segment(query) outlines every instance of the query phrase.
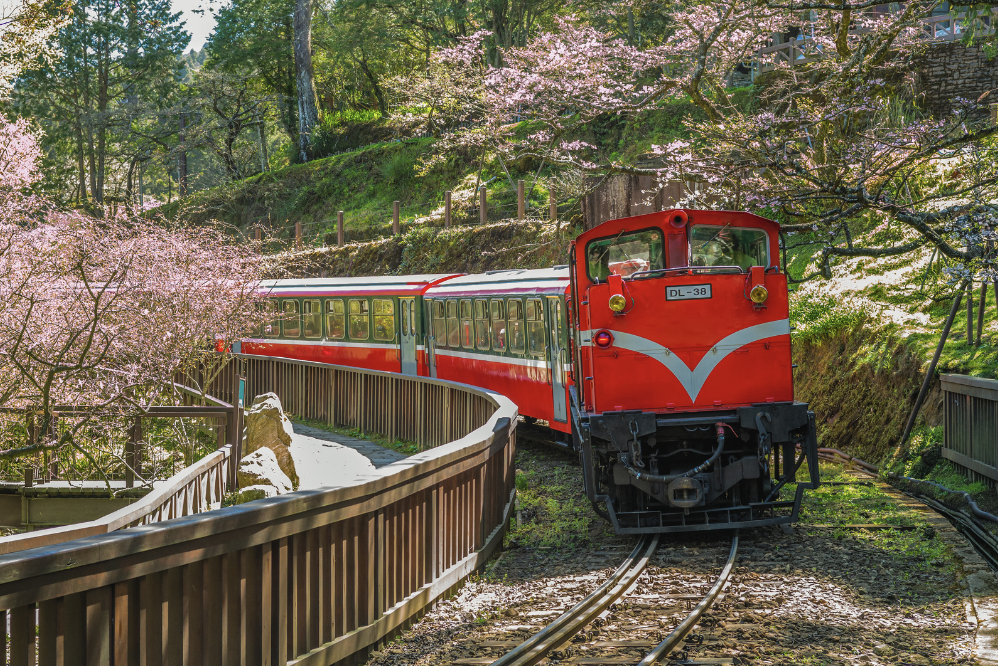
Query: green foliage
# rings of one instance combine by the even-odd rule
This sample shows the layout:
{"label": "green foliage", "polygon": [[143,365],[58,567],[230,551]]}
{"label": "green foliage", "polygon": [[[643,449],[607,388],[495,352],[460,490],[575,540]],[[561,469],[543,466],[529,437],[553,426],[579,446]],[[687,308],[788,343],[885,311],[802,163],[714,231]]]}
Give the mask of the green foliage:
{"label": "green foliage", "polygon": [[608,526],[593,511],[585,495],[580,472],[575,458],[553,449],[527,442],[518,444],[516,456],[517,470],[516,474],[518,525],[511,530],[509,539],[520,547],[544,548],[585,547],[600,543],[609,532]]}

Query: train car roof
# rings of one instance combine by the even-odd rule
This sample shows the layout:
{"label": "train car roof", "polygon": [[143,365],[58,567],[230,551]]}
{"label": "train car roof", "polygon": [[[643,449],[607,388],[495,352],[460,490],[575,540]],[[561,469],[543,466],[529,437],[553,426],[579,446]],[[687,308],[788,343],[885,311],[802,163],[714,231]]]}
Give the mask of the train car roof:
{"label": "train car roof", "polygon": [[268,295],[293,297],[298,296],[317,296],[347,294],[386,295],[417,295],[423,293],[429,287],[459,276],[461,274],[426,274],[424,275],[390,276],[364,276],[354,277],[264,280],[260,284],[260,289]]}
{"label": "train car roof", "polygon": [[428,297],[444,297],[465,295],[498,294],[564,294],[568,286],[569,272],[568,266],[557,266],[549,269],[492,271],[482,274],[472,274],[456,277],[437,284],[428,289],[424,295]]}

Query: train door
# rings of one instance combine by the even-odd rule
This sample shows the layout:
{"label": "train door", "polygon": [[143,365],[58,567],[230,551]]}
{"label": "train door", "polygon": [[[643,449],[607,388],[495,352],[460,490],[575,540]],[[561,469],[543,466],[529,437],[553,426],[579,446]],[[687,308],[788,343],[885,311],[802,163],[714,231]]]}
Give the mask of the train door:
{"label": "train door", "polygon": [[563,353],[562,346],[562,303],[560,297],[548,297],[548,306],[550,342],[548,349],[550,370],[552,379],[551,383],[553,391],[553,412],[555,421],[567,423],[567,413],[564,364],[567,360],[567,354]]}
{"label": "train door", "polygon": [[401,313],[400,322],[400,361],[402,374],[417,375],[417,362],[416,353],[417,347],[415,317],[415,298],[400,298]]}

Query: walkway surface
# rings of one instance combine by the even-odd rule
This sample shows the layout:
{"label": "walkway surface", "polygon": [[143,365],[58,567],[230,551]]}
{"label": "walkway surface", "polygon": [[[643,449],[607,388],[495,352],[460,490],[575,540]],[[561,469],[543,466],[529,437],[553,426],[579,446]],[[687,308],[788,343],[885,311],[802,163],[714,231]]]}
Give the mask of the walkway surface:
{"label": "walkway surface", "polygon": [[299,489],[346,485],[378,468],[383,467],[406,457],[402,454],[369,441],[304,425],[299,423],[293,423],[294,435],[290,449],[300,481]]}

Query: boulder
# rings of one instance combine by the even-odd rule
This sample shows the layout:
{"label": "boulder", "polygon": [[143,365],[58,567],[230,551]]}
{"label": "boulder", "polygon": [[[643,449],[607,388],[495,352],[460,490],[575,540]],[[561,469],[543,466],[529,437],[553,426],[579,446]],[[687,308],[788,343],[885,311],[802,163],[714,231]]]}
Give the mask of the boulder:
{"label": "boulder", "polygon": [[235,504],[240,504],[270,497],[276,496],[276,489],[272,486],[258,485],[240,489],[235,500]]}
{"label": "boulder", "polygon": [[299,479],[289,447],[294,433],[291,421],[284,415],[279,398],[272,392],[257,397],[252,406],[245,410],[245,436],[243,452],[244,457],[263,448],[272,450],[280,468],[291,481],[294,488],[298,487]]}
{"label": "boulder", "polygon": [[244,457],[240,463],[237,474],[239,488],[247,488],[257,486],[268,486],[275,489],[275,494],[283,494],[293,491],[292,482],[279,466],[278,460],[272,449],[263,447]]}

